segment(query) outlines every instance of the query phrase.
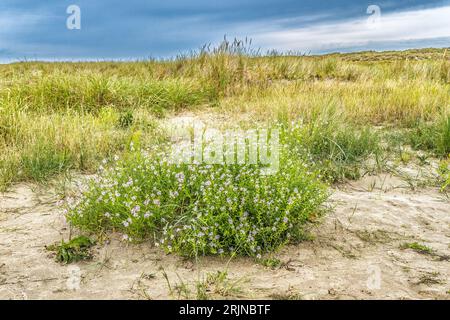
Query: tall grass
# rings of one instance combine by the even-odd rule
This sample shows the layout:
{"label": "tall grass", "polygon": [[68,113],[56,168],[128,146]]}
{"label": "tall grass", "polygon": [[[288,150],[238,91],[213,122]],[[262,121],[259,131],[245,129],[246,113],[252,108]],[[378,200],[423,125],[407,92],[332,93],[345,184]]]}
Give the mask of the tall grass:
{"label": "tall grass", "polygon": [[136,109],[133,123],[127,128],[122,128],[120,124],[120,113],[107,107],[98,111],[97,115],[72,111],[48,114],[21,111],[7,112],[0,119],[0,145],[3,151],[0,155],[0,189],[7,187],[11,182],[32,180],[41,182],[45,181],[50,177],[71,170],[85,171],[92,172],[104,158],[111,157],[119,152],[135,138],[139,136],[144,136],[147,144],[157,143],[163,138],[159,132],[158,125],[153,117],[142,111]]}
{"label": "tall grass", "polygon": [[302,158],[319,173],[324,181],[333,183],[347,179],[356,179],[360,177],[364,170],[365,164],[369,158],[380,159],[381,155],[380,139],[377,133],[369,127],[360,127],[349,125],[341,116],[333,114],[321,114],[316,118],[307,122],[298,122],[286,129],[285,142],[289,147],[291,157]]}
{"label": "tall grass", "polygon": [[450,114],[448,115],[443,115],[441,118],[434,122],[418,122],[414,128],[405,133],[405,138],[406,142],[416,149],[431,151],[436,155],[440,157],[444,157],[450,154]]}
{"label": "tall grass", "polygon": [[[316,123],[325,110],[333,108],[345,118],[346,125],[335,139],[340,139],[340,145],[349,142],[354,150],[350,154],[358,153],[358,143],[344,135],[365,126],[388,125],[410,129],[409,138],[403,141],[416,147],[431,150],[441,157],[448,153],[448,115],[450,108],[450,64],[446,50],[431,49],[402,52],[366,53],[314,57],[272,54],[268,55],[247,48],[248,42],[223,42],[218,48],[205,48],[197,53],[162,61],[53,63],[27,62],[0,66],[0,186],[3,190],[12,182],[31,179],[42,180],[69,169],[92,170],[102,159],[122,150],[124,145],[136,136],[161,138],[161,134],[154,130],[157,117],[185,110],[206,110],[213,113],[225,113],[233,121],[243,114],[254,121],[295,121],[302,118],[311,134],[302,132],[302,140],[317,140],[319,136],[312,128],[317,125],[326,130],[334,130]],[[340,156],[337,147],[330,144],[318,153],[329,153],[330,160]],[[372,141],[364,129],[357,141]]]}

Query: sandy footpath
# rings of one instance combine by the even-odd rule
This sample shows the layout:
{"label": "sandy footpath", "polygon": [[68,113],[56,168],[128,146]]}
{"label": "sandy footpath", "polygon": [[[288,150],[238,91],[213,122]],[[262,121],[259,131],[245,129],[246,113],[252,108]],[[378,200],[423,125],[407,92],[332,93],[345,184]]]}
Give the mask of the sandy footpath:
{"label": "sandy footpath", "polygon": [[[239,298],[282,298],[291,297],[312,299],[450,299],[450,200],[433,188],[414,191],[405,187],[401,180],[389,175],[377,175],[347,184],[334,191],[329,203],[334,209],[318,224],[312,228],[313,240],[285,248],[273,255],[284,263],[273,271],[249,258],[238,258],[229,262],[221,258],[204,258],[196,262],[165,254],[147,243],[137,245],[125,244],[114,238],[108,243],[96,246],[94,260],[66,266],[55,263],[45,246],[69,237],[69,229],[56,206],[57,198],[53,191],[28,184],[17,185],[8,192],[0,195],[0,299],[161,299],[172,298],[162,271],[166,272],[173,287],[182,282],[192,287],[209,272],[228,269],[229,279],[237,282],[242,291],[233,295]],[[399,249],[404,242],[417,242],[435,249],[434,254],[421,254],[409,249]]]}

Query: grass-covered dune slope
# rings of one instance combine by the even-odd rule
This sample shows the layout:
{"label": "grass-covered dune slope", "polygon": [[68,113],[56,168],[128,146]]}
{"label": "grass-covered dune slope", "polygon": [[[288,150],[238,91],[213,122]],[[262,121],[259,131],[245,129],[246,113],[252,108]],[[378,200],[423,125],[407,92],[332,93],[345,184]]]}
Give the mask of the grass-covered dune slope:
{"label": "grass-covered dune slope", "polygon": [[[235,253],[254,256],[273,250],[284,243],[302,238],[301,225],[318,217],[328,193],[327,185],[347,179],[357,179],[366,170],[382,170],[384,164],[398,156],[401,161],[409,161],[409,151],[420,150],[419,159],[434,158],[438,159],[440,177],[434,182],[445,191],[450,181],[448,158],[450,151],[450,53],[445,49],[429,49],[398,52],[370,52],[321,56],[251,55],[237,42],[223,44],[217,49],[165,61],[56,63],[27,62],[0,65],[0,189],[5,189],[13,183],[23,181],[44,181],[70,171],[94,173],[103,160],[107,164],[80,198],[68,204],[68,219],[82,229],[99,232],[110,230],[121,231],[126,239],[137,240],[152,238],[167,250],[187,255]],[[173,165],[150,150],[160,149],[168,141],[162,118],[184,112],[221,114],[228,122],[248,128],[266,125],[277,126],[281,131],[280,171],[272,176],[260,176],[258,165],[216,166]]]}

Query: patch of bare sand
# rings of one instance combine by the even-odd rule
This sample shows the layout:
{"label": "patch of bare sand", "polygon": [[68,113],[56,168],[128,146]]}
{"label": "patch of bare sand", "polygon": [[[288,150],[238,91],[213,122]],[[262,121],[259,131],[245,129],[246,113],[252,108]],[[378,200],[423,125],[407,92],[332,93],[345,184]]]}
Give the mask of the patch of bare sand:
{"label": "patch of bare sand", "polygon": [[[230,279],[239,281],[242,292],[237,296],[246,298],[297,297],[299,293],[305,299],[449,299],[450,256],[450,201],[436,190],[428,188],[413,192],[405,188],[403,180],[387,175],[378,175],[362,179],[335,190],[330,200],[335,209],[323,218],[323,222],[313,227],[314,240],[286,247],[274,255],[283,262],[282,266],[274,270],[262,266],[249,258],[238,258],[229,262],[221,258],[203,258],[196,263],[171,255],[167,255],[147,243],[136,245],[127,245],[114,238],[107,244],[99,245],[95,248],[95,258],[91,261],[67,266],[56,263],[45,249],[45,245],[69,238],[69,229],[56,206],[56,196],[47,190],[32,190],[30,185],[18,185],[9,192],[0,195],[0,299],[162,299],[171,298],[166,281],[162,274],[161,267],[165,270],[173,287],[182,280],[192,286],[207,273],[227,268]],[[436,251],[433,255],[420,254],[409,249],[400,249],[400,243],[417,242],[427,245]],[[81,280],[77,289],[78,274]]]}

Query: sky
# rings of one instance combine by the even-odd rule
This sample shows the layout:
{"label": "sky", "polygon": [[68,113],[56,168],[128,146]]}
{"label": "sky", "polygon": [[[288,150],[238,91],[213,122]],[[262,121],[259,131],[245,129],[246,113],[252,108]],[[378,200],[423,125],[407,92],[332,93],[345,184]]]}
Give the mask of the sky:
{"label": "sky", "polygon": [[[155,58],[168,58],[195,50],[206,44],[218,44],[226,35],[228,39],[250,37],[253,49],[287,51],[307,54],[320,54],[332,52],[345,52],[367,50],[391,50],[430,47],[450,47],[450,0],[373,0],[369,1],[351,0],[220,0],[146,0],[48,0],[44,1],[28,0],[0,0],[0,62],[31,60],[121,60]],[[74,5],[78,7],[80,15],[72,15],[78,11],[66,11]]]}

